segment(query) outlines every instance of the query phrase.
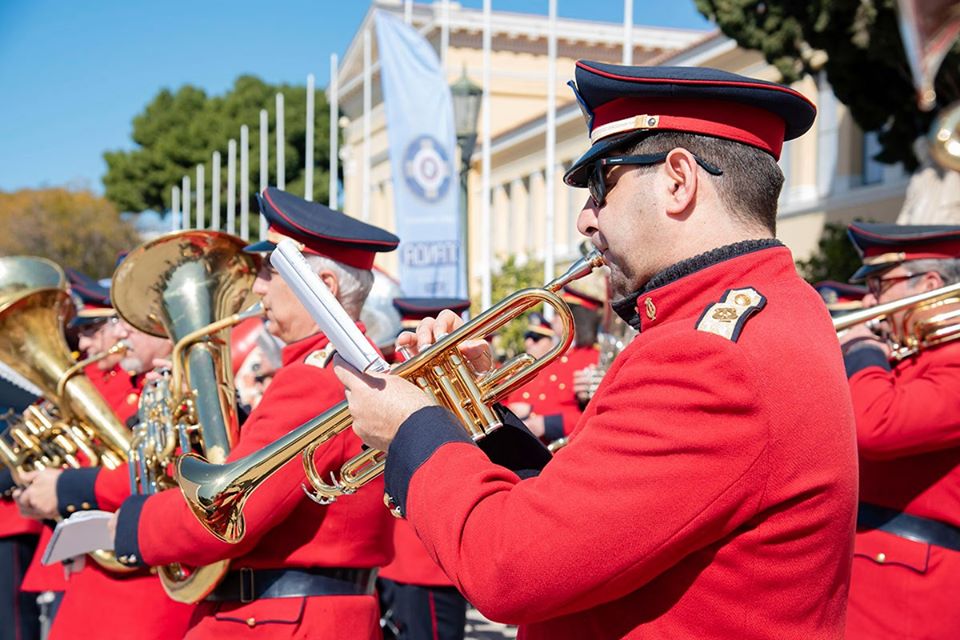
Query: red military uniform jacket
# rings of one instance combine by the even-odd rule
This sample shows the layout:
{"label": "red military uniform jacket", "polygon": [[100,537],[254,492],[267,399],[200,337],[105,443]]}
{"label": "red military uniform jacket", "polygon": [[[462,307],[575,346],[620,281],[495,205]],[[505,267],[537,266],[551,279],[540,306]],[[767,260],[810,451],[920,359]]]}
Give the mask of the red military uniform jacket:
{"label": "red military uniform jacket", "polygon": [[100,370],[94,363],[84,368],[84,372],[114,411],[119,421],[124,423],[137,412],[140,394],[143,388],[144,376],[131,376],[118,365],[112,369],[107,371]]}
{"label": "red military uniform jacket", "polygon": [[443,409],[432,407],[417,412],[401,427],[387,458],[387,490],[463,594],[489,618],[521,625],[520,638],[570,638],[811,639],[842,638],[856,507],[856,458],[853,414],[832,322],[814,290],[797,276],[790,252],[774,241],[753,241],[718,250],[671,268],[684,275],[652,283],[637,301],[641,332],[615,361],[566,445],[538,476],[526,479],[490,462]]}
{"label": "red military uniform jacket", "polygon": [[393,561],[381,569],[379,573],[380,577],[406,584],[434,587],[449,587],[455,585],[437,563],[428,553],[423,544],[410,524],[405,521],[398,521],[395,526],[393,539],[395,554]]}
{"label": "red military uniform jacket", "polygon": [[[384,507],[382,480],[328,506],[319,506],[306,496],[301,486],[306,482],[299,456],[268,479],[252,495],[245,508],[246,536],[237,545],[220,542],[198,523],[178,490],[166,491],[143,500],[133,497],[121,507],[117,538],[118,552],[125,556],[124,546],[148,565],[163,565],[178,561],[197,566],[231,558],[231,568],[270,569],[308,567],[375,568],[392,559],[392,518]],[[256,600],[248,604],[202,602],[198,607],[188,638],[222,637],[231,633],[249,633],[252,627],[265,637],[379,638],[379,610],[374,596],[324,596]],[[257,408],[249,416],[229,457],[232,461],[255,452],[344,399],[344,390],[331,369],[327,337],[320,333],[284,347],[282,365]],[[350,429],[318,448],[316,461],[326,477],[359,451],[362,444]]]}
{"label": "red military uniform jacket", "polygon": [[[892,371],[880,349],[864,349],[859,356],[848,356],[849,379],[856,414],[860,461],[860,498],[863,502],[960,527],[960,343],[954,342],[924,351],[899,363]],[[848,638],[874,640],[912,638],[956,638],[960,632],[960,552],[906,539],[876,529],[857,533],[848,614]]]}
{"label": "red military uniform jacket", "polygon": [[[66,583],[66,591],[50,632],[50,640],[99,639],[117,637],[133,640],[163,640],[180,637],[186,629],[194,607],[170,600],[157,577],[146,568],[123,574],[106,571],[87,556],[81,570],[70,575]],[[95,508],[113,512],[130,492],[128,468],[124,465],[113,470],[101,469],[65,470],[58,481],[57,488],[60,511],[66,517],[71,511]],[[105,373],[88,366],[86,373],[122,422],[126,420],[137,410],[143,378],[130,376],[118,368]],[[62,572],[62,567],[57,565],[46,569]]]}
{"label": "red military uniform jacket", "polygon": [[599,353],[594,346],[576,346],[569,349],[564,355],[550,363],[532,380],[509,396],[507,403],[527,403],[531,405],[531,412],[543,416],[545,429],[544,439],[549,442],[570,434],[583,412],[573,390],[573,376],[576,371],[597,364]]}

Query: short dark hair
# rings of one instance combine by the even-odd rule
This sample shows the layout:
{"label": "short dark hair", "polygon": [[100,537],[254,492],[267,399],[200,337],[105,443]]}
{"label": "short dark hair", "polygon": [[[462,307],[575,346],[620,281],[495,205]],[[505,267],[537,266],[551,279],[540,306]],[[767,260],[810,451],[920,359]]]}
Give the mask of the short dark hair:
{"label": "short dark hair", "polygon": [[[733,216],[742,222],[752,225],[759,225],[775,234],[778,200],[785,179],[776,160],[769,154],[755,147],[723,139],[701,135],[675,132],[663,132],[647,136],[623,153],[633,155],[668,152],[675,148],[683,148],[723,170],[722,176],[713,176],[720,199]],[[657,168],[653,167],[638,167],[639,171],[650,172]]]}

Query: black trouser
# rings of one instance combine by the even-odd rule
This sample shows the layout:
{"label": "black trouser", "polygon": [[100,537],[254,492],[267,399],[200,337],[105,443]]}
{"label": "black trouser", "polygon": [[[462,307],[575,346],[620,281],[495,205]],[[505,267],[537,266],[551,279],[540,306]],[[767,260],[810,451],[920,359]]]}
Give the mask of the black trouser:
{"label": "black trouser", "polygon": [[39,612],[35,594],[20,592],[19,587],[36,549],[37,537],[32,535],[19,535],[0,539],[0,622],[0,640],[37,640],[40,636]]}
{"label": "black trouser", "polygon": [[429,587],[405,584],[381,578],[378,582],[378,589],[384,621],[384,635],[386,639],[395,638],[399,640],[463,640],[465,632],[467,602],[454,587]]}

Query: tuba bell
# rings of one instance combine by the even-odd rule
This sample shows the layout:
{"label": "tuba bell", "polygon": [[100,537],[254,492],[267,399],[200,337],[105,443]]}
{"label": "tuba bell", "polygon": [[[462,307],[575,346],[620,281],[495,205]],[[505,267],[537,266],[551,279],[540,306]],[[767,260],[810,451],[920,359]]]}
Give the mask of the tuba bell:
{"label": "tuba bell", "polygon": [[[174,343],[171,372],[144,390],[139,408],[141,422],[136,429],[130,455],[130,472],[133,493],[150,494],[174,485],[166,470],[175,460],[177,448],[184,453],[198,451],[223,463],[237,437],[238,423],[227,329],[247,318],[263,315],[259,308],[243,313],[255,299],[251,291],[259,266],[259,257],[242,252],[246,243],[238,237],[215,231],[192,230],[163,235],[131,251],[114,274],[112,288],[114,305],[121,317],[138,330],[159,337],[169,337]],[[190,603],[203,599],[227,572],[228,560],[193,568],[175,564],[157,568],[167,594],[176,601]]]}
{"label": "tuba bell", "polygon": [[[65,289],[66,278],[58,266],[46,259],[27,257],[0,258],[0,360],[41,392],[46,402],[29,407],[19,419],[13,420],[0,438],[0,458],[10,469],[16,481],[22,472],[49,468],[82,466],[78,453],[85,455],[87,464],[102,464],[109,468],[123,463],[129,443],[128,432],[90,381],[82,373],[82,368],[90,362],[76,363],[66,342],[64,328],[75,312],[74,303]],[[90,555],[104,568],[116,571],[129,571],[115,560],[112,552],[99,551]]]}
{"label": "tuba bell", "polygon": [[[563,355],[573,341],[573,318],[569,307],[556,293],[565,285],[588,274],[604,262],[599,253],[594,253],[573,265],[565,274],[541,288],[526,289],[515,293],[394,369],[396,374],[414,382],[438,403],[454,412],[471,437],[478,440],[501,426],[499,418],[492,408],[493,404],[524,384],[554,359]],[[306,474],[315,491],[309,496],[321,504],[328,504],[339,496],[353,493],[383,472],[386,454],[370,448],[344,464],[339,478],[323,479],[314,466],[313,457],[317,448],[352,425],[347,403],[342,402],[259,451],[227,464],[212,464],[195,455],[185,455],[178,460],[178,483],[189,505],[199,520],[213,535],[226,542],[238,542],[244,535],[243,507],[252,492],[278,469],[298,455],[302,457]],[[539,360],[526,353],[519,354],[499,369],[478,375],[460,355],[459,347],[466,342],[483,339],[542,302],[553,307],[561,324],[560,341]]]}

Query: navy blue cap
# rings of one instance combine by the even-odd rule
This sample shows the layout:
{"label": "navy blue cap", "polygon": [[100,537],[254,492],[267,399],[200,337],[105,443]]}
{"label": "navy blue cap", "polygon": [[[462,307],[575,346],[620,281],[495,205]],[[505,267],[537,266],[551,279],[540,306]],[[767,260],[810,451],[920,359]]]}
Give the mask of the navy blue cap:
{"label": "navy blue cap", "polygon": [[470,300],[457,298],[402,297],[393,299],[393,305],[401,315],[401,327],[407,329],[415,327],[419,321],[427,317],[434,317],[445,309],[449,309],[460,315],[470,307]]}
{"label": "navy blue cap", "polygon": [[653,133],[668,131],[691,133],[721,138],[760,148],[779,160],[783,142],[798,137],[811,128],[816,115],[816,107],[800,93],[786,86],[711,68],[623,66],[582,60],[576,64],[576,85],[571,84],[585,118],[593,146],[565,173],[564,180],[569,186],[584,187],[594,161],[615,150],[622,149]]}
{"label": "navy blue cap", "polygon": [[910,260],[931,259],[954,259],[960,256],[960,226],[952,225],[903,225],[876,223],[855,222],[848,227],[848,235],[862,259],[863,264],[849,280],[853,283],[863,282],[867,278],[884,272]]}
{"label": "navy blue cap", "polygon": [[302,251],[325,256],[347,265],[363,269],[372,269],[376,253],[394,251],[399,243],[399,237],[378,227],[365,223],[317,202],[312,202],[273,187],[267,187],[257,196],[261,212],[267,219],[269,226],[266,240],[247,246],[245,252],[268,252],[274,250],[277,242],[283,238],[290,238],[300,243]]}
{"label": "navy blue cap", "polygon": [[868,292],[867,287],[833,281],[823,281],[813,285],[815,290],[819,293],[831,315],[839,315],[854,310],[862,308],[862,299]]}
{"label": "navy blue cap", "polygon": [[71,326],[79,326],[93,323],[115,315],[110,298],[110,290],[91,277],[81,272],[71,268],[64,268],[69,282],[71,292],[80,303],[77,314],[71,321]]}

